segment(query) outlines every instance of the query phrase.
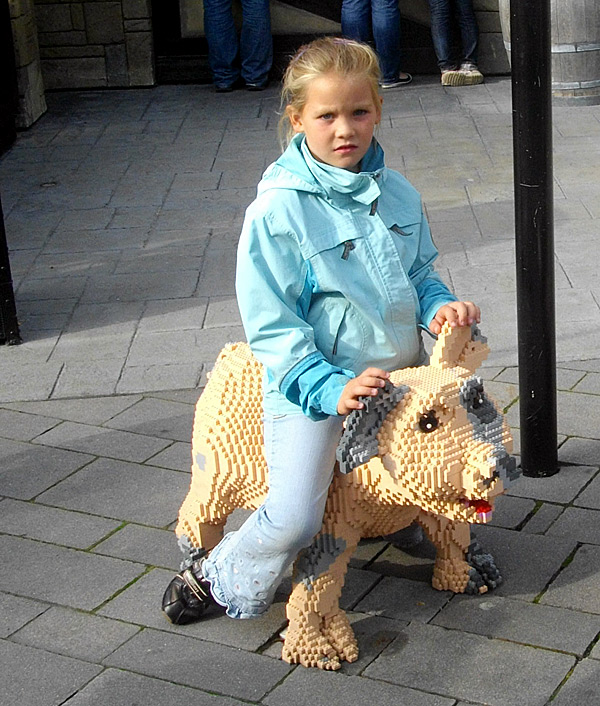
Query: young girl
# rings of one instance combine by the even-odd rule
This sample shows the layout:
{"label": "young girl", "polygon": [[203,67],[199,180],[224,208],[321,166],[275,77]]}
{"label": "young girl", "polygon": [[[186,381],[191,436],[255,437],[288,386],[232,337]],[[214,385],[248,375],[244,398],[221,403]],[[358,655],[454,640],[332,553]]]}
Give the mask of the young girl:
{"label": "young girl", "polygon": [[445,320],[460,327],[479,321],[480,309],[470,302],[458,302],[434,271],[432,265],[437,255],[417,192],[402,175],[384,168],[383,151],[372,135],[381,118],[381,99],[378,93],[379,69],[375,53],[366,45],[347,39],[321,38],[301,48],[290,63],[283,80],[284,121],[291,139],[283,155],[264,172],[256,198],[247,211],[239,246],[236,284],[238,302],[248,342],[264,369],[264,443],[269,472],[269,492],[266,501],[237,531],[229,534],[205,557],[192,563],[170,583],[163,600],[163,609],[172,622],[183,623],[198,619],[213,601],[224,607],[230,617],[247,618],[260,615],[269,607],[281,578],[301,549],[308,546],[320,528],[345,414],[363,406],[360,396],[376,396],[392,370],[423,363],[425,356],[418,326],[426,326],[437,334]]}

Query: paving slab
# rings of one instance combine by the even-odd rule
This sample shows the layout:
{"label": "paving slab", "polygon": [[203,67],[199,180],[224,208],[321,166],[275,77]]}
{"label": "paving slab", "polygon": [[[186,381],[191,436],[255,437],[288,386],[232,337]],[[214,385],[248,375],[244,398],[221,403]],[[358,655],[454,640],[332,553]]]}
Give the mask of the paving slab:
{"label": "paving slab", "polygon": [[292,703],[296,706],[311,706],[328,703],[332,706],[347,706],[347,704],[368,703],[375,703],[382,706],[453,706],[454,700],[407,688],[399,687],[380,681],[315,670],[296,670],[262,700],[269,706],[287,706]]}
{"label": "paving slab", "polygon": [[189,443],[191,439],[194,410],[194,406],[177,402],[152,398],[144,398],[123,412],[115,416],[104,425],[107,427],[144,435],[180,441]]}
{"label": "paving slab", "polygon": [[598,685],[600,682],[600,663],[594,660],[584,659],[576,666],[574,671],[566,682],[561,688],[556,697],[552,702],[553,706],[578,706],[581,704],[594,703],[598,698]]}
{"label": "paving slab", "polygon": [[239,649],[150,629],[145,629],[103,661],[106,665],[128,670],[153,677],[161,678],[173,683],[196,687],[210,692],[251,701],[258,701],[290,672],[291,667],[283,662]]}
{"label": "paving slab", "polygon": [[[2,460],[2,467],[0,471],[0,494],[14,498],[25,500],[31,499],[91,461],[93,457],[86,454],[0,439],[0,456]],[[26,474],[22,471],[27,468]]]}
{"label": "paving slab", "polygon": [[164,527],[176,518],[181,501],[189,487],[189,480],[186,475],[173,471],[104,458],[99,458],[87,466],[39,496],[40,502],[68,509],[159,527]]}
{"label": "paving slab", "polygon": [[558,454],[559,463],[587,465],[598,467],[600,464],[600,440],[594,439],[569,438],[559,447]]}
{"label": "paving slab", "polygon": [[548,477],[538,478],[521,475],[517,481],[509,488],[508,495],[566,504],[573,502],[580,492],[598,474],[598,468],[593,466],[580,465],[578,466],[562,466],[557,474]]}
{"label": "paving slab", "polygon": [[579,547],[573,559],[552,582],[547,591],[541,598],[541,604],[560,606],[595,614],[600,614],[600,597],[597,587],[597,580],[600,569],[600,547],[588,545]]}
{"label": "paving slab", "polygon": [[31,706],[59,706],[75,693],[102,670],[101,666],[88,663],[4,640],[0,640],[0,661],[3,666],[3,677],[0,683],[0,706],[14,706],[20,704]]}
{"label": "paving slab", "polygon": [[563,537],[579,542],[593,544],[600,544],[600,528],[598,524],[598,513],[592,510],[588,510],[574,507],[570,507],[565,509],[558,519],[549,528],[545,534],[549,535]]}
{"label": "paving slab", "polygon": [[93,610],[144,572],[144,565],[96,555],[22,538],[0,535],[0,553],[3,570],[0,580],[0,590],[12,592],[21,596],[86,610]]}
{"label": "paving slab", "polygon": [[132,524],[128,524],[94,547],[94,553],[125,559],[151,565],[179,571],[180,565],[180,554],[178,550],[176,538],[172,531],[158,529]]}
{"label": "paving slab", "polygon": [[188,473],[190,472],[191,464],[191,440],[186,443],[182,442],[176,442],[148,460],[146,464],[170,469]]}
{"label": "paving slab", "polygon": [[520,531],[533,534],[544,534],[550,526],[561,514],[564,510],[563,506],[546,503],[541,503],[535,513],[526,523]]}
{"label": "paving slab", "polygon": [[103,518],[57,508],[45,506],[39,503],[24,502],[6,498],[0,502],[0,532],[74,548],[84,549],[98,542],[119,527],[120,521]]}
{"label": "paving slab", "polygon": [[117,621],[58,606],[52,606],[45,612],[12,635],[11,640],[18,643],[90,662],[99,662],[138,632],[138,627],[121,621]]}
{"label": "paving slab", "polygon": [[100,397],[85,399],[51,400],[28,402],[20,402],[7,403],[3,405],[8,409],[13,409],[33,414],[43,415],[63,420],[67,420],[94,425],[100,425],[141,399],[140,395],[119,395],[121,396]]}
{"label": "paving slab", "polygon": [[364,676],[418,689],[448,697],[496,706],[544,706],[556,688],[575,664],[575,657],[507,642],[413,622],[365,671]]}
{"label": "paving slab", "polygon": [[169,445],[168,441],[146,435],[115,430],[105,427],[93,426],[66,421],[37,437],[33,442],[41,445],[55,447],[97,455],[102,455],[126,461],[144,461],[165,448]]}
{"label": "paving slab", "polygon": [[357,610],[364,613],[377,615],[398,620],[429,622],[447,602],[452,594],[447,591],[438,591],[434,589],[430,585],[420,581],[411,581],[406,579],[386,576],[369,592],[367,596],[356,605]]}
{"label": "paving slab", "polygon": [[243,702],[225,697],[209,694],[203,691],[132,673],[113,669],[107,669],[86,685],[74,696],[69,700],[69,706],[105,706],[109,704],[143,704],[147,706],[162,706],[166,704],[187,703],[196,706],[242,706]]}
{"label": "paving slab", "polygon": [[10,635],[45,611],[49,608],[48,604],[22,597],[0,592],[0,638],[5,638]]}
{"label": "paving slab", "polygon": [[484,549],[494,557],[504,579],[504,583],[494,590],[496,595],[522,600],[530,602],[542,591],[576,546],[576,542],[568,538],[548,537],[487,526],[477,526],[472,532]]}
{"label": "paving slab", "polygon": [[174,576],[174,572],[161,569],[154,569],[133,585],[115,597],[99,610],[99,614],[150,628],[170,632],[178,636],[228,645],[233,647],[251,651],[258,650],[281,631],[285,623],[285,604],[288,596],[279,596],[266,614],[259,619],[238,621],[225,616],[217,607],[204,620],[184,626],[176,626],[167,621],[160,608],[164,591]]}
{"label": "paving slab", "polygon": [[514,529],[524,521],[530,514],[534,510],[536,503],[534,499],[516,497],[509,495],[504,495],[497,498],[494,503],[494,508],[490,525],[510,529]]}
{"label": "paving slab", "polygon": [[61,420],[32,414],[28,414],[8,409],[0,409],[0,434],[3,438],[22,441],[28,441],[50,429],[58,424]]}
{"label": "paving slab", "polygon": [[478,597],[455,595],[430,622],[442,627],[554,650],[572,653],[581,657],[593,642],[600,631],[600,619],[596,616],[580,613],[576,611],[508,599],[491,593]]}

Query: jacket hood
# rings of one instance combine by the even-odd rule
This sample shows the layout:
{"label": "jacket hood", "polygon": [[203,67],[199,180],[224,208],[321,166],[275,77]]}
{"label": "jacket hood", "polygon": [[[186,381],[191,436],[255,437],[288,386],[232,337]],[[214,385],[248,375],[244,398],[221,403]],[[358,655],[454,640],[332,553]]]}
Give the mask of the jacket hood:
{"label": "jacket hood", "polygon": [[373,177],[378,178],[384,171],[384,154],[382,148],[374,138],[361,163],[361,171],[356,173],[319,162],[310,153],[303,134],[296,134],[282,155],[266,169],[258,186],[258,194],[275,189],[289,189],[325,195],[329,197],[334,196],[334,192],[348,195],[366,203],[371,203],[380,193]]}

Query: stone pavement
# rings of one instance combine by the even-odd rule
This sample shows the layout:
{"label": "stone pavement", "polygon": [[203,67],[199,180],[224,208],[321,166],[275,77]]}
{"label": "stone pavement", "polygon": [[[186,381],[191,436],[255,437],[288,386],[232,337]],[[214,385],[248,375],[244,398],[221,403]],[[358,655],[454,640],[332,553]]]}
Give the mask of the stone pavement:
{"label": "stone pavement", "polygon": [[[0,349],[0,704],[11,706],[169,704],[179,700],[203,706],[361,704],[366,701],[397,706],[534,706],[597,703],[600,674],[600,345],[600,207],[600,107],[554,108],[558,387],[561,472],[549,479],[523,479],[499,503],[491,525],[475,528],[478,539],[495,556],[507,580],[500,589],[479,599],[432,591],[429,547],[407,554],[380,540],[362,543],[353,560],[343,598],[359,637],[361,659],[332,675],[279,662],[277,636],[284,622],[285,590],[263,620],[235,622],[223,617],[179,629],[169,625],[159,611],[161,595],[179,561],[172,528],[189,480],[189,443],[194,401],[221,344],[242,337],[233,291],[234,253],[243,213],[263,167],[277,156],[275,87],[262,94],[215,95],[208,86],[164,86],[157,89],[49,94],[49,111],[0,161],[0,184],[24,344]],[[458,295],[480,302],[492,353],[484,371],[487,386],[505,408],[518,440],[510,80],[502,77],[470,88],[442,89],[433,78],[419,78],[410,86],[386,93],[380,136],[390,165],[403,171],[422,193],[441,256],[439,269]]]}

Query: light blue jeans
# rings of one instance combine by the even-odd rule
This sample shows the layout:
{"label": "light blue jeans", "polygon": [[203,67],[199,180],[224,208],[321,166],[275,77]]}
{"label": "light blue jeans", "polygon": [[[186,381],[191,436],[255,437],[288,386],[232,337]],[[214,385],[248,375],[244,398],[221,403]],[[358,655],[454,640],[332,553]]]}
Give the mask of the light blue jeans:
{"label": "light blue jeans", "polygon": [[231,87],[240,76],[241,63],[241,76],[247,84],[263,86],[267,83],[272,63],[273,54],[270,18],[270,0],[242,0],[242,26],[239,41],[232,13],[232,0],[204,0],[204,28],[209,50],[209,61],[215,85],[221,88]]}
{"label": "light blue jeans", "polygon": [[332,417],[316,422],[301,414],[268,416],[264,421],[264,440],[266,457],[269,469],[269,491],[265,503],[249,517],[240,529],[227,535],[212,551],[203,564],[203,576],[210,581],[213,595],[218,602],[227,608],[227,615],[234,618],[249,618],[258,616],[266,611],[284,574],[300,550],[308,546],[321,527],[328,492],[333,476],[335,453],[342,431],[343,417]]}
{"label": "light blue jeans", "polygon": [[397,80],[400,74],[401,54],[400,25],[400,14],[398,0],[343,0],[341,12],[341,22],[343,35],[349,38],[364,42],[369,42],[373,40],[379,58],[383,83],[390,82]]}

